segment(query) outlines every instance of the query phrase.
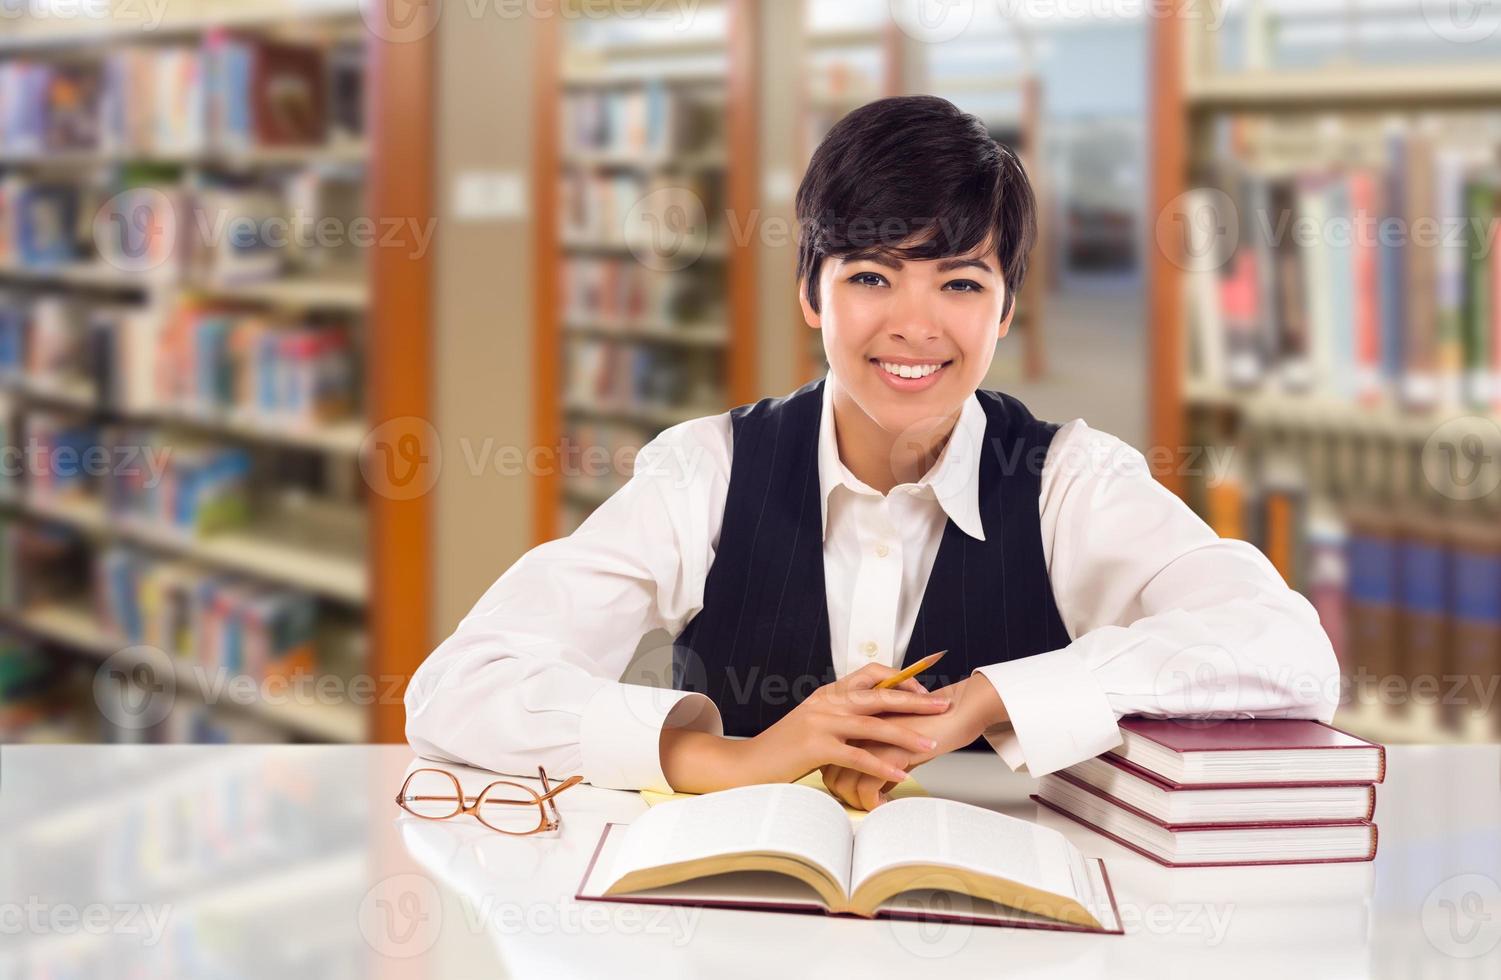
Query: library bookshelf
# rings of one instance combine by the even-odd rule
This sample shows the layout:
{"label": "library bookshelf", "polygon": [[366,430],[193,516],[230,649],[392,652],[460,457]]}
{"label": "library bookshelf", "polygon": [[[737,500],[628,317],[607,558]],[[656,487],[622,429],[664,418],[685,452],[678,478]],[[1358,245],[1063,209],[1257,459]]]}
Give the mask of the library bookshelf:
{"label": "library bookshelf", "polygon": [[[243,501],[248,518],[216,527],[182,526],[119,510],[108,487],[87,484],[47,494],[34,474],[4,484],[0,522],[21,539],[60,532],[82,549],[76,593],[18,596],[7,581],[0,630],[74,663],[108,662],[138,680],[137,668],[168,673],[144,681],[167,685],[202,723],[100,733],[123,740],[228,739],[354,742],[401,740],[405,726],[399,688],[380,679],[409,677],[429,645],[428,501],[362,476],[385,422],[429,418],[429,255],[383,248],[361,249],[338,264],[310,260],[228,277],[189,270],[164,276],[105,254],[97,231],[78,235],[67,256],[31,256],[13,240],[0,256],[0,290],[32,353],[39,346],[35,310],[43,302],[92,318],[99,309],[120,310],[154,324],[134,355],[153,378],[169,348],[163,326],[191,307],[275,322],[279,330],[336,324],[356,353],[346,365],[348,397],[341,410],[297,415],[249,410],[246,404],[165,397],[146,383],[147,397],[105,395],[99,353],[62,365],[19,356],[0,379],[8,440],[31,436],[31,420],[58,416],[87,432],[138,431],[171,452],[244,453],[254,474]],[[149,32],[132,23],[87,20],[59,29],[16,29],[0,41],[0,71],[8,66],[101,65],[181,56],[206,59],[212,45],[226,42],[314,60],[329,98],[340,85],[347,117],[320,116],[321,138],[256,138],[228,149],[203,132],[192,145],[104,147],[102,94],[93,145],[16,145],[18,129],[0,138],[0,177],[7,188],[147,185],[185,194],[228,187],[285,188],[300,175],[333,173],[348,186],[349,217],[431,222],[431,34],[385,41],[363,21],[358,0],[296,1],[276,4],[178,5]],[[223,659],[227,632],[218,634],[212,661],[201,643],[165,653],[121,628],[120,605],[104,598],[105,555],[182,569],[184,593],[216,581],[256,599],[284,598],[313,611],[300,658],[278,679],[341,680],[313,697],[224,697],[217,671],[253,679],[258,695],[274,685],[249,662]],[[41,574],[8,552],[5,574],[16,581]],[[77,713],[99,712],[86,687],[73,691]],[[147,101],[148,141],[158,139],[153,104]],[[50,737],[91,737],[83,725]],[[200,106],[187,125],[206,125],[208,110]]]}
{"label": "library bookshelf", "polygon": [[[1334,644],[1344,674],[1339,724],[1384,741],[1491,741],[1501,734],[1475,698],[1450,683],[1493,678],[1501,656],[1501,550],[1494,533],[1501,515],[1494,484],[1501,480],[1501,407],[1491,390],[1498,365],[1493,281],[1498,271],[1478,258],[1496,239],[1425,245],[1417,236],[1422,222],[1496,217],[1495,153],[1501,142],[1501,77],[1492,64],[1459,58],[1434,65],[1380,65],[1333,57],[1326,67],[1267,68],[1256,24],[1246,30],[1245,68],[1228,68],[1205,5],[1179,4],[1173,14],[1152,19],[1150,214],[1157,227],[1148,256],[1147,322],[1151,330],[1149,413],[1154,474],[1222,534],[1255,542],[1287,581],[1310,599]],[[1225,451],[1232,464],[1215,476],[1186,465],[1185,450]],[[1267,231],[1289,218],[1308,221],[1316,233],[1290,247]],[[1374,222],[1380,236],[1361,241],[1360,221]]]}
{"label": "library bookshelf", "polygon": [[[754,400],[756,396],[756,157],[757,29],[755,4],[748,0],[718,0],[697,8],[693,30],[678,33],[651,19],[540,17],[534,83],[536,209],[532,243],[539,266],[534,313],[534,444],[566,453],[603,447],[618,461],[618,451],[639,449],[666,427]],[[573,530],[631,475],[613,464],[604,473],[565,473],[551,466],[536,478],[532,536],[538,544]],[[571,0],[556,0],[546,10],[564,9]]]}

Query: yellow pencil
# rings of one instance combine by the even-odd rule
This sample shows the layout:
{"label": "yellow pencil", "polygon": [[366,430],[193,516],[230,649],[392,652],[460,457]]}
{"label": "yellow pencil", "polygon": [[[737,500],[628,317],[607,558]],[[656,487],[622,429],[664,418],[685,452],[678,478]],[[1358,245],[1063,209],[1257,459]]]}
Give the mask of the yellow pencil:
{"label": "yellow pencil", "polygon": [[927,656],[905,668],[898,673],[890,676],[877,683],[874,689],[887,689],[892,688],[917,675],[937,663],[947,651],[941,650]]}

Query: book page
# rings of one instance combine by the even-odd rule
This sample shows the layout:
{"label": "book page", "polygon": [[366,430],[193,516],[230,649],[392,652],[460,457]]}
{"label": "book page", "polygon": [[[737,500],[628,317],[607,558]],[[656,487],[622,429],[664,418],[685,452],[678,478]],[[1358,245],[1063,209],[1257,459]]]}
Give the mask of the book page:
{"label": "book page", "polygon": [[742,787],[669,802],[652,807],[632,822],[608,876],[611,883],[632,872],[686,861],[747,852],[769,852],[793,856],[824,870],[848,894],[852,830],[840,804],[824,792],[791,784],[771,784]]}
{"label": "book page", "polygon": [[931,798],[915,798],[883,804],[871,813],[857,831],[852,864],[852,891],[871,876],[894,866],[931,865],[955,867],[1006,880],[1052,894],[1073,898],[1088,908],[1095,897],[1083,856],[1063,835],[1049,828],[972,805]]}

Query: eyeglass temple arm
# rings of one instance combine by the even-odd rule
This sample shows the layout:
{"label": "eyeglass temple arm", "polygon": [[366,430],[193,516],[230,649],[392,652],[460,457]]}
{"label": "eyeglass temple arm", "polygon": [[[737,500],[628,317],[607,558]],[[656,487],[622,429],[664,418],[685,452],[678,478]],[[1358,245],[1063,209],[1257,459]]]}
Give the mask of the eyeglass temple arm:
{"label": "eyeglass temple arm", "polygon": [[[498,799],[488,799],[484,802],[505,805],[521,805],[530,806],[540,802],[549,801],[560,792],[581,782],[583,777],[575,775],[570,777],[564,782],[554,787],[547,792],[538,796],[535,800],[529,801]],[[398,801],[453,801],[458,798],[452,795],[407,795],[403,794],[398,796]],[[462,801],[476,800],[480,797],[473,795],[464,795]]]}

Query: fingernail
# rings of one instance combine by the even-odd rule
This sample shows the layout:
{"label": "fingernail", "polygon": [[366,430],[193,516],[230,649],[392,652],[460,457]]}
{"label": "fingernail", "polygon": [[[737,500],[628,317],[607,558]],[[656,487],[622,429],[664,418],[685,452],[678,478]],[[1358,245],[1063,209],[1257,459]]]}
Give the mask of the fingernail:
{"label": "fingernail", "polygon": [[903,770],[894,768],[887,771],[889,778],[898,782],[903,781],[907,778],[907,773]]}
{"label": "fingernail", "polygon": [[932,703],[939,707],[946,708],[950,705],[950,700],[943,698],[932,698]]}
{"label": "fingernail", "polygon": [[930,750],[936,748],[937,744],[936,740],[931,738],[925,738],[923,741],[924,748]]}

